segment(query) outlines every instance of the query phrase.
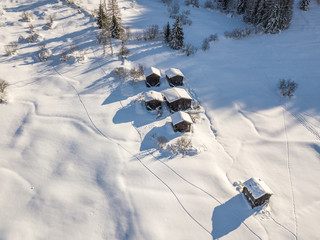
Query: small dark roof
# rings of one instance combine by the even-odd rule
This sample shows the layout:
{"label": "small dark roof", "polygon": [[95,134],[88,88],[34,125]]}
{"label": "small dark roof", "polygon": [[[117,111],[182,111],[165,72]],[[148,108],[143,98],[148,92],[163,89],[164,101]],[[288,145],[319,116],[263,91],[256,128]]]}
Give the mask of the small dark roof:
{"label": "small dark roof", "polygon": [[179,99],[188,99],[192,100],[192,98],[187,91],[183,88],[173,87],[174,88],[169,88],[165,90],[162,91],[162,93],[165,97],[168,102],[170,103],[175,101]]}
{"label": "small dark roof", "polygon": [[147,69],[145,75],[147,77],[151,75],[151,74],[155,74],[160,77],[161,77],[161,74],[159,69],[154,67],[151,67]]}
{"label": "small dark roof", "polygon": [[145,102],[148,102],[154,100],[163,101],[163,97],[161,93],[153,90],[151,90],[145,93]]}
{"label": "small dark roof", "polygon": [[273,194],[273,193],[269,187],[259,178],[250,178],[250,179],[244,182],[243,185],[245,186],[255,199],[257,199],[264,195],[268,193],[269,194]]}
{"label": "small dark roof", "polygon": [[191,118],[189,114],[185,112],[179,111],[171,115],[172,123],[174,125],[175,125],[181,122],[185,121],[189,123],[193,123]]}
{"label": "small dark roof", "polygon": [[170,69],[166,71],[166,76],[169,78],[176,77],[174,76],[179,76],[184,77],[183,73],[178,69],[176,68],[170,68]]}

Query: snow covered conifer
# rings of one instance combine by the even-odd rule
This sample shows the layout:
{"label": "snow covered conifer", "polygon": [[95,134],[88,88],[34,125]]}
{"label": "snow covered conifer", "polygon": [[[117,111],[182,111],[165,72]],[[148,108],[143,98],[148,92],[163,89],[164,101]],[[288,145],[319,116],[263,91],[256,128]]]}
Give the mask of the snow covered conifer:
{"label": "snow covered conifer", "polygon": [[179,17],[177,17],[176,21],[173,26],[171,34],[171,39],[169,45],[171,48],[176,50],[181,49],[184,45],[184,35],[182,27],[180,23]]}
{"label": "snow covered conifer", "polygon": [[164,41],[167,43],[171,42],[170,41],[170,36],[171,38],[170,34],[171,35],[170,23],[168,22],[164,30]]}

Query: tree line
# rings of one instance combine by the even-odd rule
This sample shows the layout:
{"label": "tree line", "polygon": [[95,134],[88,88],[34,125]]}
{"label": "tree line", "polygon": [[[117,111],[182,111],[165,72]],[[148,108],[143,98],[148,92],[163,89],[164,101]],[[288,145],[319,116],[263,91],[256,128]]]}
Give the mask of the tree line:
{"label": "tree line", "polygon": [[255,25],[260,28],[263,32],[268,33],[278,33],[283,30],[288,28],[290,24],[292,18],[293,6],[294,0],[216,0],[218,9],[224,12],[233,11],[243,15],[244,21]]}

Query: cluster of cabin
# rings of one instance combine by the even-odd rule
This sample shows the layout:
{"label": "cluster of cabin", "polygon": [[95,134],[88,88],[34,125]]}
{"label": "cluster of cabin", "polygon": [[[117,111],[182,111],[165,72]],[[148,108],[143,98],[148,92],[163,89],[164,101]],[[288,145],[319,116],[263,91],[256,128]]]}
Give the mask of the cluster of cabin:
{"label": "cluster of cabin", "polygon": [[[185,132],[191,132],[192,121],[189,114],[182,111],[191,108],[192,98],[186,89],[182,88],[184,79],[183,73],[178,69],[174,68],[170,68],[165,74],[170,87],[171,87],[160,92],[152,90],[145,93],[145,100],[146,108],[149,110],[161,109],[163,101],[165,102],[171,112],[175,112],[171,117],[174,131]],[[160,70],[154,67],[152,67],[146,71],[146,87],[155,87],[160,86],[161,73]]]}
{"label": "cluster of cabin", "polygon": [[[151,90],[145,93],[145,100],[146,108],[149,110],[161,109],[163,101],[165,102],[171,112],[175,112],[171,116],[172,124],[174,131],[185,132],[191,132],[192,120],[189,114],[183,111],[191,107],[192,98],[188,92],[183,88],[184,74],[178,69],[174,68],[170,68],[165,74],[169,85],[171,88],[166,89],[161,92]],[[264,203],[268,202],[272,194],[273,194],[270,188],[259,178],[251,178],[246,181],[243,184],[242,192],[250,204],[252,208],[263,205]],[[152,67],[146,71],[146,87],[155,87],[160,86],[161,73],[159,69]]]}

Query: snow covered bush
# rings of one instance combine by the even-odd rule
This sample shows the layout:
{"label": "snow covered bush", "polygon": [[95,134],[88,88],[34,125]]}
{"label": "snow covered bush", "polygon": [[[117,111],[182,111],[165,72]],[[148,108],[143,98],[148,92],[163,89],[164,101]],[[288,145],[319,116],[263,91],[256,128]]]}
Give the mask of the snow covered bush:
{"label": "snow covered bush", "polygon": [[24,11],[23,13],[22,11],[21,18],[22,20],[28,22],[32,21],[34,17],[33,13],[30,11]]}
{"label": "snow covered bush", "polygon": [[172,3],[172,0],[162,0],[162,2],[168,6]]}
{"label": "snow covered bush", "polygon": [[201,46],[202,51],[208,51],[210,48],[210,43],[208,38],[205,38],[202,43],[202,48]]}
{"label": "snow covered bush", "polygon": [[241,29],[235,29],[230,32],[226,31],[224,34],[225,37],[227,38],[240,39],[250,36],[252,32],[252,29],[245,27],[247,28]]}
{"label": "snow covered bush", "polygon": [[113,71],[113,72],[117,77],[117,78],[121,80],[125,80],[128,76],[129,75],[129,71],[126,69],[122,67],[117,67],[119,68],[115,68]]}
{"label": "snow covered bush", "polygon": [[190,44],[187,44],[182,48],[182,52],[185,53],[186,56],[194,55],[198,50],[197,48]]}
{"label": "snow covered bush", "polygon": [[46,27],[49,29],[51,29],[53,25],[54,21],[56,18],[55,14],[51,14],[51,16],[50,14],[47,20],[49,21],[46,23]]}
{"label": "snow covered bush", "polygon": [[193,7],[199,8],[199,0],[185,0],[185,5],[187,6],[191,5]]}
{"label": "snow covered bush", "polygon": [[22,40],[26,41],[32,43],[30,42],[35,42],[40,41],[40,35],[37,33],[36,32],[33,25],[31,23],[29,26],[29,30],[30,34],[26,37],[21,37]]}
{"label": "snow covered bush", "polygon": [[293,95],[293,94],[299,85],[290,79],[284,80],[286,79],[281,79],[280,81],[279,79],[279,83],[278,87],[282,96],[291,98]]}
{"label": "snow covered bush", "polygon": [[188,10],[186,11],[184,11],[180,14],[178,16],[182,25],[187,25],[191,26],[192,25],[192,21],[190,20],[188,16],[190,15],[190,11]]}
{"label": "snow covered bush", "polygon": [[0,79],[0,103],[6,102],[6,89],[9,85],[9,83],[7,81]]}
{"label": "snow covered bush", "polygon": [[119,55],[122,61],[124,61],[125,57],[126,59],[129,54],[129,49],[123,44],[121,44],[119,52]]}
{"label": "snow covered bush", "polygon": [[158,147],[163,148],[165,148],[168,142],[167,138],[163,136],[159,136],[158,138],[157,136],[157,143]]}
{"label": "snow covered bush", "polygon": [[48,57],[51,57],[52,53],[50,49],[47,49],[46,44],[41,44],[39,47],[40,50],[37,55],[40,61],[46,61],[50,58]]}
{"label": "snow covered bush", "polygon": [[133,82],[137,82],[141,80],[144,76],[144,67],[140,64],[137,66],[133,66],[135,67],[131,68],[129,74],[130,72],[130,77]]}
{"label": "snow covered bush", "polygon": [[214,42],[218,40],[218,34],[211,34],[209,37],[209,41],[212,42]]}
{"label": "snow covered bush", "polygon": [[143,31],[143,39],[146,40],[152,40],[158,38],[160,36],[159,27],[158,25],[153,25],[149,27]]}
{"label": "snow covered bush", "polygon": [[205,8],[208,8],[213,10],[214,9],[215,9],[214,1],[212,0],[207,0],[204,5]]}
{"label": "snow covered bush", "polygon": [[309,9],[309,6],[310,0],[301,0],[299,3],[300,6],[299,6],[301,10],[306,11],[310,10]]}
{"label": "snow covered bush", "polygon": [[171,144],[169,147],[169,148],[171,152],[177,154],[175,153],[180,153],[184,155],[188,155],[191,150],[193,149],[191,139],[185,136],[182,136],[177,140],[175,144]]}
{"label": "snow covered bush", "polygon": [[64,62],[69,61],[71,57],[70,53],[69,53],[66,51],[62,53],[59,59],[60,59],[60,61]]}
{"label": "snow covered bush", "polygon": [[12,42],[10,43],[6,45],[5,44],[5,49],[6,55],[10,56],[16,54],[16,53],[18,49],[18,43],[16,42]]}
{"label": "snow covered bush", "polygon": [[171,3],[168,7],[168,10],[170,18],[177,18],[178,14],[180,10],[180,6],[178,1],[176,0],[175,1]]}

